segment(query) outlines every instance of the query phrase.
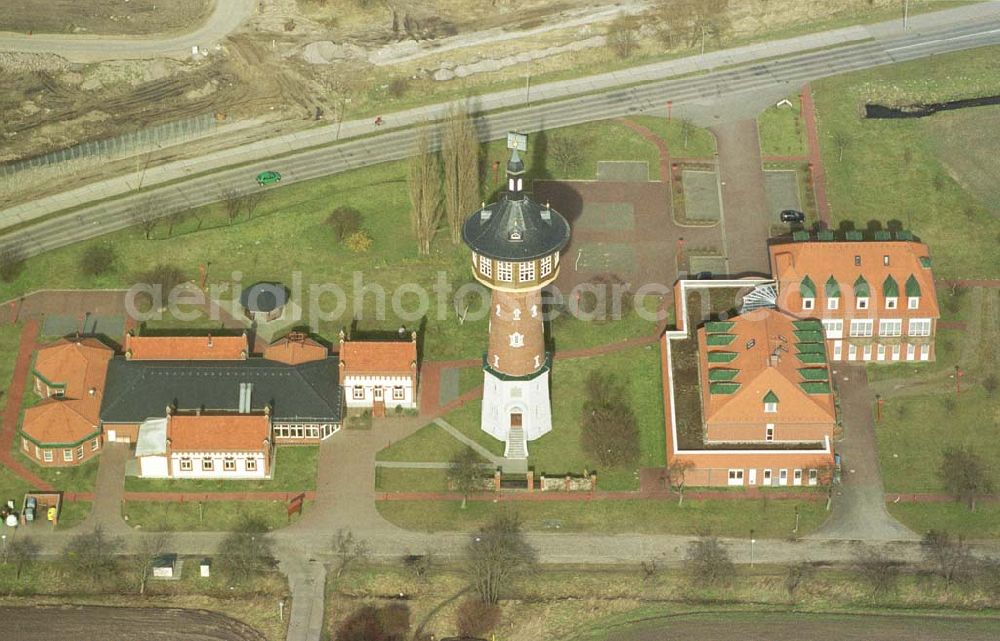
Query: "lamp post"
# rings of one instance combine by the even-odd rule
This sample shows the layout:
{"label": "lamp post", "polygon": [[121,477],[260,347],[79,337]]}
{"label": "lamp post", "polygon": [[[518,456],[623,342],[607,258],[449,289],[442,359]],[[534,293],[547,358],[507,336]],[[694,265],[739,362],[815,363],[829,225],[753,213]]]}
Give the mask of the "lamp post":
{"label": "lamp post", "polygon": [[881,419],[882,398],[880,394],[875,394],[876,408],[876,423],[880,423]]}
{"label": "lamp post", "polygon": [[754,566],[754,546],[755,542],[754,533],[754,529],[750,528],[750,567],[753,568]]}

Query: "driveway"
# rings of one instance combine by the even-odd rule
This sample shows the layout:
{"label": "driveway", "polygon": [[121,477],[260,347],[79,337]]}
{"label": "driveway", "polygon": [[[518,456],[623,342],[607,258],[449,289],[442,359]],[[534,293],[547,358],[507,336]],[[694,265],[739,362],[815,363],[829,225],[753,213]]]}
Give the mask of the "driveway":
{"label": "driveway", "polygon": [[72,62],[89,63],[108,60],[157,58],[162,56],[182,58],[190,56],[193,45],[206,49],[218,43],[250,17],[256,5],[256,0],[216,0],[214,9],[205,23],[192,32],[160,39],[139,37],[123,38],[89,35],[40,34],[31,35],[6,32],[0,34],[0,50],[7,51],[39,53],[54,53]]}
{"label": "driveway", "polygon": [[902,540],[916,540],[918,536],[889,515],[885,507],[884,490],[880,473],[877,444],[873,414],[874,393],[868,387],[865,365],[845,365],[841,364],[831,370],[839,395],[844,438],[836,447],[842,458],[842,484],[836,488],[830,517],[821,529],[806,538],[879,541]]}

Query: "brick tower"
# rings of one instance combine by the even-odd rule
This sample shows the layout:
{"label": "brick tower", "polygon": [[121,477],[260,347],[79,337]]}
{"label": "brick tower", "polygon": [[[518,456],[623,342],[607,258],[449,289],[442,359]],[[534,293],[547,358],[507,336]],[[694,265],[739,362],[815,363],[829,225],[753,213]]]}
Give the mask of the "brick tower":
{"label": "brick tower", "polygon": [[570,238],[568,222],[554,209],[536,204],[523,192],[524,164],[517,153],[524,150],[525,136],[513,135],[508,140],[513,152],[507,166],[507,188],[498,202],[485,205],[466,220],[462,232],[464,241],[472,250],[472,262],[475,278],[492,291],[488,349],[484,357],[484,385],[481,424],[483,430],[506,443],[505,457],[527,458],[527,441],[542,436],[552,429],[548,374],[552,357],[545,349],[541,289],[557,278],[560,253]]}

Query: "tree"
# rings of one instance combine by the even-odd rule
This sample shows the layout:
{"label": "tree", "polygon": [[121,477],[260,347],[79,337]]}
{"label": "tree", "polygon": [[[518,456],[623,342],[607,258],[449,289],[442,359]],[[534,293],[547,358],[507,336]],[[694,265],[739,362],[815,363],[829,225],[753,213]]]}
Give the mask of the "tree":
{"label": "tree", "polygon": [[243,201],[244,210],[246,211],[248,220],[251,220],[254,214],[259,207],[266,199],[268,195],[268,192],[255,191],[244,194]]}
{"label": "tree", "polygon": [[463,638],[483,638],[499,624],[501,613],[499,606],[494,604],[488,604],[477,598],[468,598],[461,602],[456,613],[456,626],[459,633]]}
{"label": "tree", "polygon": [[79,578],[89,580],[103,580],[116,574],[117,566],[115,555],[123,547],[123,540],[118,537],[110,537],[105,534],[102,526],[98,525],[91,531],[75,535],[66,545],[63,550],[62,557],[68,569]]}
{"label": "tree", "polygon": [[392,603],[381,607],[370,605],[363,606],[350,615],[338,628],[335,637],[336,641],[409,641],[410,615],[409,607],[403,603]]}
{"label": "tree", "polygon": [[607,35],[607,42],[619,58],[626,59],[632,55],[638,47],[639,33],[639,22],[636,16],[622,14],[609,24]]}
{"label": "tree", "polygon": [[634,413],[630,405],[624,386],[614,376],[595,370],[589,374],[585,384],[587,395],[583,408],[581,440],[581,446],[588,455],[594,457],[601,465],[610,467],[628,464],[637,460],[639,453],[639,433]]}
{"label": "tree", "polygon": [[838,162],[842,161],[845,150],[851,145],[851,138],[844,130],[837,130],[833,132],[832,140],[838,151]]}
{"label": "tree", "polygon": [[[168,237],[171,237],[175,227],[183,222],[187,216],[187,212],[181,208],[168,213],[164,218],[168,228]],[[199,218],[199,223],[198,227],[200,230],[201,223],[201,219]]]}
{"label": "tree", "polygon": [[587,142],[578,135],[555,135],[549,140],[547,152],[556,163],[564,176],[568,176],[570,172],[578,167],[584,158],[584,148]]}
{"label": "tree", "polygon": [[167,263],[160,263],[136,275],[136,281],[155,287],[159,287],[161,294],[161,303],[165,303],[170,291],[188,280],[183,270],[175,265]]}
{"label": "tree", "polygon": [[667,471],[667,480],[671,489],[678,495],[678,507],[683,505],[684,492],[686,484],[686,479],[687,473],[695,467],[694,462],[688,459],[675,459],[668,464]]}
{"label": "tree", "polygon": [[373,244],[373,240],[366,230],[359,230],[349,235],[344,242],[344,246],[353,253],[359,254],[368,252],[371,248]]}
{"label": "tree", "polygon": [[948,491],[954,495],[959,500],[964,501],[968,504],[970,511],[974,512],[976,508],[976,500],[978,496],[992,492],[993,486],[989,468],[980,456],[967,447],[956,448],[952,447],[945,450],[940,468],[939,473]]}
{"label": "tree", "polygon": [[15,571],[15,579],[20,579],[22,573],[32,565],[36,561],[40,551],[40,546],[33,540],[26,537],[16,539],[7,545],[5,562],[13,564]]}
{"label": "tree", "polygon": [[158,219],[154,214],[152,208],[152,202],[147,199],[137,204],[131,215],[131,219],[133,224],[141,229],[146,240],[149,240],[153,231],[158,223]]}
{"label": "tree", "polygon": [[144,535],[138,540],[129,563],[134,574],[134,578],[140,595],[144,594],[156,560],[166,552],[172,537],[167,533],[148,534]]}
{"label": "tree", "polygon": [[683,136],[683,148],[688,149],[690,135],[694,132],[695,127],[692,121],[687,118],[682,118],[679,122],[681,135]]}
{"label": "tree", "polygon": [[950,585],[966,578],[971,574],[975,564],[970,548],[961,537],[954,538],[944,531],[931,530],[926,533],[921,542],[921,552],[924,560],[935,568],[936,573]]}
{"label": "tree", "polygon": [[224,210],[226,214],[228,224],[231,225],[241,212],[244,206],[244,196],[237,188],[227,188],[222,193],[222,201]]}
{"label": "tree", "polygon": [[696,585],[703,586],[724,584],[731,580],[735,572],[735,568],[726,549],[715,537],[701,536],[696,540],[689,542],[684,561],[686,570],[692,582]]}
{"label": "tree", "polygon": [[331,227],[336,237],[340,241],[344,241],[348,236],[362,229],[363,217],[360,211],[352,207],[342,205],[334,209],[328,216],[326,220],[327,225]]}
{"label": "tree", "polygon": [[80,261],[80,269],[85,275],[92,276],[99,276],[108,272],[113,265],[116,257],[115,249],[111,244],[105,243],[101,243],[88,246],[81,256]]}
{"label": "tree", "polygon": [[244,517],[235,530],[227,534],[220,543],[217,553],[220,569],[231,581],[242,582],[274,565],[273,546],[266,523],[255,517]]}
{"label": "tree", "polygon": [[335,578],[339,579],[351,566],[368,558],[370,551],[367,541],[356,539],[351,531],[338,530],[332,542],[332,547],[336,561],[335,566]]}
{"label": "tree", "polygon": [[443,166],[445,215],[447,219],[452,243],[457,245],[461,240],[461,228],[467,216],[477,209],[480,201],[479,144],[474,122],[464,106],[452,106],[444,125],[441,154]]}
{"label": "tree", "polygon": [[466,508],[469,494],[481,488],[482,471],[481,460],[478,454],[470,448],[465,447],[452,458],[447,473],[447,477],[454,489],[462,494],[462,509]]}
{"label": "tree", "polygon": [[466,547],[466,567],[473,587],[482,602],[488,605],[496,605],[502,592],[516,574],[530,569],[536,563],[536,553],[524,537],[519,519],[515,513],[506,511],[496,515],[472,537]]}
{"label": "tree", "polygon": [[900,564],[892,559],[881,549],[870,547],[861,548],[855,555],[854,568],[859,578],[870,586],[873,596],[877,597],[894,592],[897,588],[900,569]]}
{"label": "tree", "polygon": [[801,584],[809,579],[814,574],[814,567],[809,563],[805,562],[801,562],[788,566],[785,579],[785,588],[790,598],[794,598],[798,588]]}
{"label": "tree", "polygon": [[429,256],[432,241],[438,227],[441,215],[440,198],[441,187],[440,182],[440,170],[436,155],[431,152],[429,131],[425,128],[418,135],[415,154],[410,160],[409,173],[409,190],[411,202],[411,224],[418,243],[418,253]]}
{"label": "tree", "polygon": [[24,252],[20,245],[7,244],[0,249],[0,279],[4,282],[11,282],[20,274],[23,269],[24,261]]}

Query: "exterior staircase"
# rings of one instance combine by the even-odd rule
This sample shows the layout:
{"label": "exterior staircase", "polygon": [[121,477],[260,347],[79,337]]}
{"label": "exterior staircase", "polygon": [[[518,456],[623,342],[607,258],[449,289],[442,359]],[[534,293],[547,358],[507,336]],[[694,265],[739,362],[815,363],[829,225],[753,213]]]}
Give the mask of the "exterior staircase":
{"label": "exterior staircase", "polygon": [[523,428],[519,427],[510,427],[505,450],[505,458],[512,459],[527,459],[527,447],[525,438]]}

